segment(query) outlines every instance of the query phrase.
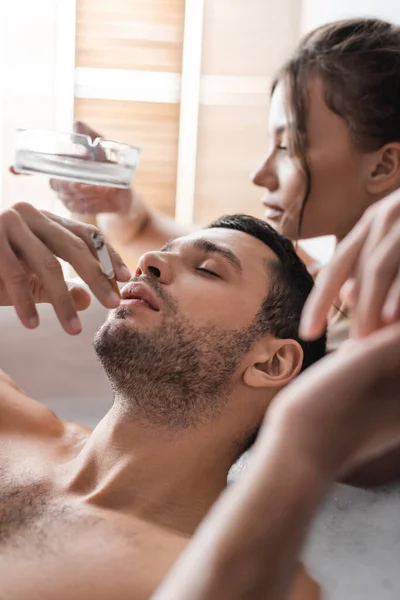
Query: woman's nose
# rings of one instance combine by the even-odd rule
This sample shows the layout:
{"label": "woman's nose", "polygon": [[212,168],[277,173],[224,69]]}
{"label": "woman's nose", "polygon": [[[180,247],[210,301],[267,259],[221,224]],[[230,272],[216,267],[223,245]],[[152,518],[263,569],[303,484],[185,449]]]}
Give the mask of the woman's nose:
{"label": "woman's nose", "polygon": [[279,186],[279,181],[277,176],[275,172],[270,163],[270,159],[267,159],[260,168],[256,171],[252,177],[252,180],[254,184],[260,187],[266,188],[268,191],[272,192],[277,190]]}

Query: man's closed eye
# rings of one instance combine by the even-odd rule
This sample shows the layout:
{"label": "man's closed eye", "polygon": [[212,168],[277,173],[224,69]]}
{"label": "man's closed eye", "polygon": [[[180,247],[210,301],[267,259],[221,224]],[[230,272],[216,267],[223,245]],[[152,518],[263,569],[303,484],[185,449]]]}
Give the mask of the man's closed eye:
{"label": "man's closed eye", "polygon": [[220,278],[220,275],[213,271],[204,267],[197,267],[197,269],[196,270],[201,272],[207,275],[212,276],[218,278]]}

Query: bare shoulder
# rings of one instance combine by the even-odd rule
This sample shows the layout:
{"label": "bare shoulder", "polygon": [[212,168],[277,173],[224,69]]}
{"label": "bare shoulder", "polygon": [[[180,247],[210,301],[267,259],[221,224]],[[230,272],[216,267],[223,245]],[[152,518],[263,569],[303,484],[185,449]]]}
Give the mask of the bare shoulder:
{"label": "bare shoulder", "polygon": [[49,409],[39,402],[29,397],[17,384],[13,379],[0,369],[0,432],[23,431],[27,434],[47,433],[50,435],[62,435],[64,428],[63,422]]}

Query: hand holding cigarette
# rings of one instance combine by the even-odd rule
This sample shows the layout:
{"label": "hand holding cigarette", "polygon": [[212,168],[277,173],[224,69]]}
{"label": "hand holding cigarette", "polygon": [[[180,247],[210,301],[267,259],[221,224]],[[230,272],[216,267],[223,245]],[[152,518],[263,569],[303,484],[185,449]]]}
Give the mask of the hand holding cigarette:
{"label": "hand holding cigarette", "polygon": [[[0,306],[13,305],[23,325],[28,328],[35,328],[39,323],[35,303],[50,302],[53,306],[60,322],[67,333],[76,334],[82,330],[77,311],[86,309],[90,303],[90,296],[84,288],[76,285],[69,289],[64,279],[61,267],[57,257],[69,263],[103,305],[108,308],[116,308],[119,303],[118,287],[116,281],[129,281],[130,272],[116,252],[107,244],[94,226],[72,221],[35,208],[27,203],[19,203],[0,213]],[[103,250],[99,258],[93,239],[101,239]],[[104,255],[108,255],[107,273],[98,261],[104,261]]]}
{"label": "hand holding cigarette", "polygon": [[105,240],[101,233],[97,231],[91,232],[91,238],[95,249],[97,253],[100,264],[105,275],[110,282],[111,286],[120,298],[120,293],[116,278],[110,254]]}

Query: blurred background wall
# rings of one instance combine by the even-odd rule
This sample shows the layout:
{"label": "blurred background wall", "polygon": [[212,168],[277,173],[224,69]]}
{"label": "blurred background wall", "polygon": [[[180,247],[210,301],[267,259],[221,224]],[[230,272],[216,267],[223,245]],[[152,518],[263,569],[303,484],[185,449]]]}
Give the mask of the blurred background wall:
{"label": "blurred background wall", "polygon": [[[242,211],[261,216],[260,191],[251,184],[250,175],[261,161],[267,145],[267,117],[270,85],[275,72],[294,47],[302,34],[325,22],[349,16],[378,16],[400,23],[400,0],[255,0],[89,0],[15,0],[1,4],[0,17],[2,32],[0,151],[0,209],[20,200],[28,200],[40,208],[63,212],[43,177],[14,177],[7,172],[13,162],[14,130],[18,127],[40,127],[70,131],[74,119],[85,121],[107,137],[141,146],[143,150],[135,184],[150,204],[183,222],[204,223],[223,213]],[[325,261],[333,249],[329,239],[307,245],[321,259]]]}

